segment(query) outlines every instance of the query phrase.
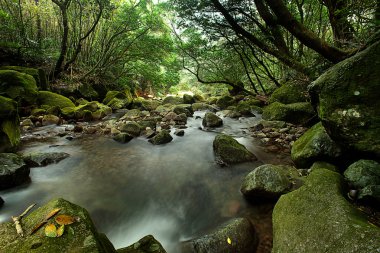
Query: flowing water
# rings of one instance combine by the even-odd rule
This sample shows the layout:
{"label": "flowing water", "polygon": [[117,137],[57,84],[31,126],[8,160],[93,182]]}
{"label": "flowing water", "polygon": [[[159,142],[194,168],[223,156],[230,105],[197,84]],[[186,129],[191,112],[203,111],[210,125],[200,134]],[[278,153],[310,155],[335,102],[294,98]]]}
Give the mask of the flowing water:
{"label": "flowing water", "polygon": [[42,205],[53,198],[61,197],[86,208],[90,213],[99,231],[104,232],[110,239],[116,248],[126,247],[148,234],[154,235],[169,253],[179,252],[178,247],[180,241],[187,240],[203,233],[232,217],[237,217],[251,208],[244,200],[239,191],[241,181],[246,174],[262,163],[276,162],[276,156],[264,153],[256,144],[253,139],[244,134],[245,130],[259,120],[260,116],[236,120],[225,118],[223,127],[214,130],[232,135],[254,153],[260,161],[221,168],[215,164],[212,143],[216,133],[199,130],[201,119],[195,119],[195,115],[203,115],[199,112],[188,120],[188,126],[183,137],[174,136],[173,142],[155,147],[143,137],[136,138],[126,144],[117,143],[108,137],[96,136],[87,136],[70,141],[63,138],[53,138],[46,142],[31,142],[25,145],[22,152],[68,152],[70,157],[56,164],[31,169],[31,183],[0,192],[6,204],[0,211],[0,222],[8,221],[12,215],[17,215],[33,202]]}

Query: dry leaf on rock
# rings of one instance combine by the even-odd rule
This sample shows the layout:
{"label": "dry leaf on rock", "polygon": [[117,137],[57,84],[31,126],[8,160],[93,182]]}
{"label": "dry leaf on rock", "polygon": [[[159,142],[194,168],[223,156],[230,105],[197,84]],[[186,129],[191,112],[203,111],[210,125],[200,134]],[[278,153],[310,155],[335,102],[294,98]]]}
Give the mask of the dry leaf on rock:
{"label": "dry leaf on rock", "polygon": [[74,223],[76,220],[76,218],[68,215],[63,215],[65,214],[61,215],[60,215],[55,218],[55,221],[60,225],[68,225]]}
{"label": "dry leaf on rock", "polygon": [[45,235],[48,237],[57,237],[57,230],[55,225],[53,224],[48,224],[45,228]]}
{"label": "dry leaf on rock", "polygon": [[57,230],[57,236],[55,237],[59,237],[63,235],[65,227],[65,225],[61,225]]}

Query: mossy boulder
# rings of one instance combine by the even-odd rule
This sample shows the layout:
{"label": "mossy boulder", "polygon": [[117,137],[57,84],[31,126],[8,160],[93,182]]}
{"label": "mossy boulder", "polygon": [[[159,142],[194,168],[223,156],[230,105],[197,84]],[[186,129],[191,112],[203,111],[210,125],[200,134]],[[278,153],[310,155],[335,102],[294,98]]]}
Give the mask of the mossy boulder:
{"label": "mossy boulder", "polygon": [[344,173],[345,178],[353,188],[357,189],[361,189],[367,186],[372,185],[380,185],[380,165],[378,162],[371,160],[366,160],[362,159],[350,165]]}
{"label": "mossy boulder", "polygon": [[310,122],[314,118],[316,114],[313,108],[310,103],[306,102],[287,104],[286,105],[279,102],[274,102],[263,109],[262,119],[271,121],[276,120],[283,121],[295,124],[306,124]]}
{"label": "mossy boulder", "polygon": [[16,114],[14,117],[4,119],[0,119],[0,152],[8,152],[15,151],[20,143],[21,132],[20,131],[20,125],[19,118]]}
{"label": "mossy boulder", "polygon": [[118,249],[116,253],[166,253],[165,249],[162,247],[161,243],[156,240],[152,235],[147,235],[141,239],[137,242],[125,248]]}
{"label": "mossy boulder", "polygon": [[218,110],[216,108],[208,104],[204,103],[196,103],[198,102],[194,103],[193,102],[192,107],[193,111],[200,111],[205,110],[215,112]]}
{"label": "mossy boulder", "polygon": [[186,104],[191,104],[195,103],[195,100],[192,95],[186,94],[184,94],[183,97],[183,103]]}
{"label": "mossy boulder", "polygon": [[16,71],[12,70],[0,70],[0,94],[18,101],[22,104],[34,104],[36,100],[38,90],[35,79],[30,75]]}
{"label": "mossy boulder", "polygon": [[306,180],[304,186],[290,193],[281,196],[273,211],[273,253],[293,252],[291,253],[319,252],[372,253],[380,250],[380,228],[368,222],[365,215],[348,202],[344,196],[345,192],[343,177],[338,173],[323,169],[312,171]]}
{"label": "mossy boulder", "polygon": [[245,177],[240,190],[245,197],[253,202],[257,200],[266,199],[278,199],[282,195],[294,189],[293,186],[302,184],[302,181],[298,179],[298,171],[293,167],[289,166],[277,165],[266,164],[256,168]]}
{"label": "mossy boulder", "polygon": [[180,104],[175,106],[174,105],[173,112],[174,112],[179,115],[180,114],[185,113],[187,117],[192,117],[194,113],[194,112],[191,105],[187,104]]}
{"label": "mossy boulder", "polygon": [[156,135],[148,141],[154,145],[159,145],[168,143],[172,141],[173,139],[173,138],[168,130],[162,130]]}
{"label": "mossy boulder", "polygon": [[269,100],[269,103],[278,102],[285,104],[288,104],[300,102],[306,102],[307,100],[308,95],[307,88],[307,84],[297,82],[293,81],[289,81],[278,88],[273,92]]}
{"label": "mossy boulder", "polygon": [[49,107],[57,106],[58,107],[61,109],[67,107],[75,107],[75,104],[68,98],[59,94],[47,91],[42,91],[38,92],[38,104],[42,106],[43,105],[45,105]]}
{"label": "mossy boulder", "polygon": [[173,105],[182,104],[184,103],[183,98],[171,96],[168,96],[164,98],[162,102],[163,106],[165,104],[171,104]]}
{"label": "mossy boulder", "polygon": [[105,98],[104,97],[103,104],[104,104],[110,107],[115,110],[128,107],[133,101],[132,95],[131,94],[129,90],[125,90],[124,92],[118,91],[108,91]]}
{"label": "mossy boulder", "polygon": [[0,66],[0,70],[12,70],[27,74],[32,76],[35,80],[37,85],[40,90],[49,90],[49,87],[45,71],[42,69],[31,68],[27,67],[19,66],[2,66],[1,68]]}
{"label": "mossy boulder", "polygon": [[231,96],[226,95],[228,96],[223,96],[218,99],[216,103],[217,106],[221,109],[225,109],[230,106],[235,105],[236,103],[235,99]]}
{"label": "mossy boulder", "polygon": [[140,135],[141,130],[141,126],[137,123],[133,121],[129,121],[131,122],[127,122],[121,126],[119,130],[122,132],[125,132],[132,136],[136,137]]}
{"label": "mossy boulder", "polygon": [[[0,153],[0,190],[2,190],[16,186],[21,184],[29,180],[29,175],[30,169],[24,161],[22,157],[16,154],[10,153]],[[1,235],[0,240],[1,242]],[[1,249],[1,244],[0,247]]]}
{"label": "mossy boulder", "polygon": [[312,100],[316,104],[318,115],[327,131],[332,138],[339,143],[355,152],[359,152],[380,157],[380,100],[378,95],[380,88],[380,52],[380,42],[373,43],[373,45],[351,57],[333,66],[309,86]]}
{"label": "mossy boulder", "polygon": [[[32,252],[41,253],[69,252],[84,253],[116,253],[115,248],[108,246],[111,244],[105,236],[98,233],[87,210],[81,207],[71,203],[63,199],[55,199],[34,211],[22,219],[22,225],[26,235],[22,238],[17,234],[13,223],[9,222],[0,225],[0,247],[4,252],[11,253],[28,253]],[[44,231],[45,225],[34,234],[30,235],[33,227],[43,221],[47,214],[57,208],[61,208],[59,214],[64,214],[79,218],[79,221],[65,226],[65,230],[62,236],[56,238],[46,237]],[[54,223],[54,218],[51,218],[48,223]]]}
{"label": "mossy boulder", "polygon": [[96,99],[100,96],[99,95],[95,89],[93,88],[91,84],[83,84],[78,87],[78,90],[82,97],[83,97],[87,99]]}
{"label": "mossy boulder", "polygon": [[[237,218],[229,221],[218,228],[213,232],[204,236],[199,238],[193,239],[184,243],[183,248],[181,252],[188,253],[227,253],[231,252],[236,253],[250,253],[255,252],[258,244],[258,236],[253,226],[247,218]],[[230,244],[228,241],[229,238]]]}
{"label": "mossy boulder", "polygon": [[326,169],[334,172],[338,172],[339,174],[339,168],[336,166],[332,164],[322,161],[318,161],[314,162],[312,166],[311,166],[309,170],[310,172],[315,170],[322,169]]}
{"label": "mossy boulder", "polygon": [[16,114],[17,116],[17,103],[13,100],[12,99],[1,96],[0,97],[0,120],[2,119],[9,118],[13,118]]}
{"label": "mossy boulder", "polygon": [[218,134],[215,138],[213,142],[213,147],[217,163],[224,165],[232,164],[236,163],[247,162],[257,160],[254,154],[253,154],[246,149],[244,145],[240,144],[240,143],[230,136],[223,134]]}
{"label": "mossy boulder", "polygon": [[161,106],[161,102],[156,100],[149,100],[145,99],[142,97],[138,97],[133,99],[132,108],[137,109],[149,111],[155,110],[160,104]]}
{"label": "mossy boulder", "polygon": [[295,142],[291,150],[291,157],[295,164],[300,167],[307,168],[311,166],[313,162],[322,160],[334,162],[342,155],[342,151],[340,147],[331,139],[322,125],[321,122],[319,122],[308,130],[297,140]]}
{"label": "mossy boulder", "polygon": [[223,125],[223,121],[220,117],[215,114],[211,112],[206,112],[202,121],[202,125],[205,127],[219,127]]}
{"label": "mossy boulder", "polygon": [[254,113],[258,113],[261,114],[263,111],[261,107],[257,106],[255,100],[242,100],[241,102],[240,100],[235,109],[235,111],[245,116],[252,116],[256,114]]}
{"label": "mossy boulder", "polygon": [[52,125],[58,125],[60,122],[60,118],[57,116],[50,114],[46,114],[48,115],[44,115],[42,119],[42,124],[43,126]]}
{"label": "mossy boulder", "polygon": [[133,139],[134,137],[131,135],[127,133],[120,133],[116,134],[113,138],[113,140],[114,140],[120,143],[127,143]]}

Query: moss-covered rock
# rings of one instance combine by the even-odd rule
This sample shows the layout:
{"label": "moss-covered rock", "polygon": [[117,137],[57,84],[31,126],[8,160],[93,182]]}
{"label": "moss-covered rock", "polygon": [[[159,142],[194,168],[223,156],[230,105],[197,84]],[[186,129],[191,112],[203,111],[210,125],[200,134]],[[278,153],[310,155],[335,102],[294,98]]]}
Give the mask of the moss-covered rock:
{"label": "moss-covered rock", "polygon": [[162,246],[152,235],[147,235],[141,239],[137,242],[125,248],[118,249],[116,253],[166,253],[165,249]]}
{"label": "moss-covered rock", "polygon": [[20,130],[20,124],[18,116],[8,119],[3,119],[0,126],[0,135],[3,135],[0,139],[0,150],[1,152],[8,151],[13,151],[17,148],[20,143],[20,139],[21,135]]}
{"label": "moss-covered rock", "polygon": [[[225,253],[229,252],[238,253],[250,253],[255,252],[258,244],[258,236],[253,226],[248,219],[244,218],[238,218],[232,220],[218,228],[212,233],[199,238],[194,239],[184,243],[182,252],[187,253]],[[231,239],[229,244],[228,239]]]}
{"label": "moss-covered rock", "polygon": [[12,99],[1,96],[0,97],[0,119],[11,118],[17,115],[17,103],[13,100]]}
{"label": "moss-covered rock", "polygon": [[[108,240],[104,236],[100,236],[95,227],[87,211],[83,208],[67,201],[63,199],[57,199],[49,202],[45,205],[32,212],[22,220],[22,225],[26,236],[21,237],[16,234],[13,223],[9,222],[0,225],[0,247],[4,252],[11,253],[28,253],[32,252],[41,253],[71,252],[80,253],[115,253],[115,250],[109,247],[105,247],[105,240]],[[65,226],[65,230],[62,236],[57,238],[46,237],[44,233],[44,227],[40,228],[34,235],[29,235],[34,226],[44,220],[47,214],[57,208],[61,208],[59,214],[66,214],[80,219],[78,222]],[[54,223],[54,218],[51,218],[48,223]]]}
{"label": "moss-covered rock", "polygon": [[59,94],[47,91],[41,91],[39,92],[38,93],[38,104],[41,105],[45,105],[49,107],[57,106],[58,107],[61,109],[67,107],[75,107],[75,105],[70,99]]}
{"label": "moss-covered rock", "polygon": [[344,181],[341,175],[332,171],[323,169],[313,170],[305,182],[304,186],[288,194],[281,196],[273,211],[273,253],[293,252],[291,253],[319,252],[372,253],[380,250],[380,228],[369,223],[364,215],[350,204],[345,198]]}
{"label": "moss-covered rock", "polygon": [[326,169],[334,172],[338,172],[339,174],[339,168],[336,166],[332,164],[322,161],[317,161],[315,162],[314,162],[312,166],[311,166],[309,170],[312,171],[320,169]]}
{"label": "moss-covered rock", "polygon": [[346,147],[358,152],[363,152],[380,157],[380,100],[378,95],[380,88],[380,58],[380,42],[376,42],[371,46],[357,54],[333,66],[310,85],[310,92],[312,96],[312,100],[317,106],[318,115],[327,131],[334,140]]}
{"label": "moss-covered rock", "polygon": [[113,138],[113,140],[114,140],[120,143],[127,143],[133,139],[134,137],[131,135],[127,133],[120,133],[116,134]]}
{"label": "moss-covered rock", "polygon": [[78,87],[78,90],[82,97],[89,99],[96,99],[100,96],[99,95],[96,90],[91,86],[93,85],[87,84],[83,84]]}
{"label": "moss-covered rock", "polygon": [[186,104],[191,104],[195,103],[195,99],[193,98],[194,97],[188,94],[184,94],[183,97],[183,103]]}
{"label": "moss-covered rock", "polygon": [[129,90],[125,90],[124,92],[116,91],[108,91],[105,98],[104,97],[103,104],[104,104],[110,107],[115,110],[128,107],[133,101],[132,95],[131,94]]}
{"label": "moss-covered rock", "polygon": [[217,109],[210,105],[205,103],[193,103],[192,106],[193,111],[199,111],[206,110],[214,112],[218,111],[217,110]]}
{"label": "moss-covered rock", "polygon": [[171,96],[167,96],[167,98],[166,96],[162,102],[163,106],[165,104],[171,104],[173,105],[182,104],[184,103],[183,98]]}
{"label": "moss-covered rock", "polygon": [[149,111],[155,110],[160,104],[161,106],[161,102],[156,100],[147,100],[142,97],[138,97],[133,99],[132,108],[137,109]]}
{"label": "moss-covered rock", "polygon": [[125,132],[132,136],[136,137],[140,135],[141,130],[141,126],[137,123],[133,121],[131,121],[122,125],[119,130],[122,132]]}
{"label": "moss-covered rock", "polygon": [[[29,172],[30,172],[29,168],[26,164],[21,156],[11,153],[0,153],[0,190],[2,190],[19,185],[29,180]],[[0,240],[1,242],[1,235]],[[1,249],[1,243],[0,246]]]}
{"label": "moss-covered rock", "polygon": [[292,159],[297,166],[305,168],[309,167],[316,161],[320,161],[324,160],[333,162],[342,155],[342,151],[340,147],[331,139],[324,128],[320,122],[319,122],[307,131],[296,141],[292,147],[291,151],[291,155]]}
{"label": "moss-covered rock", "polygon": [[230,136],[224,134],[220,134],[215,137],[213,143],[213,147],[217,163],[222,164],[232,164],[236,163],[247,162],[257,160],[254,154],[250,152],[240,143]]}
{"label": "moss-covered rock", "polygon": [[154,138],[149,139],[149,142],[155,145],[159,145],[168,143],[172,141],[173,139],[173,138],[170,134],[170,132],[166,130],[163,130],[153,137]]}
{"label": "moss-covered rock", "polygon": [[22,103],[34,104],[36,100],[38,90],[35,79],[30,75],[22,73],[17,71],[11,70],[0,70],[0,94],[13,99]]}
{"label": "moss-covered rock", "polygon": [[203,96],[200,94],[194,94],[193,97],[194,101],[197,102],[205,102],[206,101],[204,97],[205,96]]}
{"label": "moss-covered rock", "polygon": [[278,102],[285,104],[288,104],[300,102],[306,102],[308,97],[307,86],[306,84],[293,81],[289,81],[278,88],[273,92],[269,100],[269,103]]}
{"label": "moss-covered rock", "polygon": [[203,126],[206,127],[219,127],[223,125],[223,121],[220,117],[215,114],[211,112],[207,112],[204,117],[202,123]]}
{"label": "moss-covered rock", "polygon": [[295,124],[305,124],[310,122],[316,115],[314,110],[310,103],[306,102],[294,103],[286,105],[278,102],[275,102],[264,108],[262,116],[264,120],[268,120],[271,121],[275,120],[284,121]]}
{"label": "moss-covered rock", "polygon": [[357,189],[361,189],[367,186],[372,185],[380,185],[380,165],[378,162],[371,160],[360,160],[350,165],[344,173],[345,179],[349,182],[351,186]]}
{"label": "moss-covered rock", "polygon": [[241,102],[240,100],[235,109],[235,110],[242,115],[247,116],[251,116],[256,114],[254,113],[259,113],[260,115],[263,111],[262,108],[256,105],[255,106],[256,102],[255,100],[242,100]]}
{"label": "moss-covered rock", "polygon": [[42,69],[31,68],[27,67],[17,66],[2,66],[1,68],[0,66],[0,70],[12,70],[16,71],[30,75],[35,79],[36,83],[40,90],[49,90],[49,87],[45,71]]}
{"label": "moss-covered rock", "polygon": [[230,106],[235,105],[236,103],[235,99],[231,96],[226,95],[228,96],[223,96],[218,99],[216,103],[217,106],[221,109],[225,109]]}
{"label": "moss-covered rock", "polygon": [[174,105],[173,112],[174,112],[179,115],[180,114],[185,113],[187,117],[192,117],[194,113],[194,112],[191,105],[187,104],[180,104],[175,106]]}
{"label": "moss-covered rock", "polygon": [[60,123],[60,118],[56,116],[51,114],[46,114],[48,115],[43,116],[42,123],[43,126],[52,125],[56,125]]}

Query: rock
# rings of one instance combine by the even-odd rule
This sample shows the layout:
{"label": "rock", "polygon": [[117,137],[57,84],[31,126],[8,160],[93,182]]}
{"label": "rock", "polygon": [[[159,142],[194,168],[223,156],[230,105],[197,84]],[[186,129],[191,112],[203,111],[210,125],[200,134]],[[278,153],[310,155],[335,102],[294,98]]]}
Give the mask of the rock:
{"label": "rock", "polygon": [[207,110],[212,112],[216,112],[217,110],[217,109],[210,105],[205,103],[193,103],[192,106],[193,111],[198,111]]}
{"label": "rock", "polygon": [[[182,252],[187,253],[231,253],[229,252],[238,253],[250,253],[255,252],[258,244],[258,236],[253,226],[248,219],[244,218],[237,218],[230,221],[226,224],[222,226],[212,233],[199,238],[184,242]],[[228,237],[232,243],[230,245],[228,242]]]}
{"label": "rock", "polygon": [[252,161],[257,160],[254,154],[250,152],[241,144],[233,138],[227,135],[222,134],[218,134],[215,138],[213,142],[213,147],[217,162],[223,164],[231,164]]}
{"label": "rock", "polygon": [[21,104],[34,104],[36,100],[38,90],[35,79],[30,75],[16,71],[12,70],[0,70],[0,94],[7,97],[15,100],[21,102]]}
{"label": "rock", "polygon": [[265,128],[275,128],[279,129],[287,127],[286,126],[286,122],[282,121],[278,121],[276,120],[272,121],[262,120],[258,123],[260,124]]}
{"label": "rock", "polygon": [[118,249],[116,253],[166,253],[165,249],[162,246],[152,235],[149,235],[144,237],[137,242],[125,248]]}
{"label": "rock", "polygon": [[38,99],[38,104],[42,106],[43,105],[50,107],[56,106],[60,108],[61,109],[67,107],[75,107],[75,104],[68,98],[59,94],[47,91],[39,91],[37,101]]}
{"label": "rock", "polygon": [[133,120],[138,118],[141,117],[142,114],[140,110],[136,109],[131,109],[130,111],[129,109],[121,119],[122,120],[126,119],[129,120]]}
{"label": "rock", "polygon": [[173,133],[177,136],[184,136],[185,132],[185,131],[181,129],[178,129]]}
{"label": "rock", "polygon": [[260,107],[256,105],[256,100],[241,100],[237,105],[235,110],[242,115],[246,116],[250,116],[255,115],[255,113],[261,114],[264,111]]}
{"label": "rock", "polygon": [[211,112],[206,112],[206,113],[203,119],[202,124],[205,127],[219,127],[223,125],[223,120],[215,114]]}
{"label": "rock", "polygon": [[311,166],[315,161],[329,161],[333,162],[341,156],[342,152],[341,148],[331,139],[325,130],[321,123],[317,123],[307,131],[296,141],[292,147],[291,154],[292,159],[296,165],[302,168],[307,168]]}
{"label": "rock", "polygon": [[21,184],[29,180],[29,175],[30,169],[25,163],[22,157],[12,153],[0,153],[0,190],[2,190],[16,186]]}
{"label": "rock", "polygon": [[149,142],[155,145],[159,145],[164,144],[171,142],[173,138],[172,137],[170,134],[170,131],[166,130],[163,130],[156,135],[153,138],[149,139]]}
{"label": "rock", "polygon": [[183,104],[179,105],[178,105],[174,107],[173,112],[177,113],[175,114],[180,114],[185,113],[187,117],[192,117],[194,113],[191,105]]}
{"label": "rock", "polygon": [[155,100],[145,100],[145,99],[141,97],[138,97],[134,99],[132,104],[132,108],[143,110],[151,111],[156,109],[161,104],[159,101]]}
{"label": "rock", "polygon": [[59,124],[60,120],[60,118],[54,115],[48,114],[50,115],[47,115],[43,116],[42,123],[43,126],[52,125],[56,124],[55,125]]}
{"label": "rock", "polygon": [[0,67],[1,70],[12,70],[16,71],[30,75],[35,79],[36,83],[36,84],[40,90],[47,90],[50,88],[49,87],[45,72],[43,69],[39,69],[26,67],[20,66],[4,66]]}
{"label": "rock", "polygon": [[0,195],[0,209],[4,204],[5,202],[4,201],[1,197]]}
{"label": "rock", "polygon": [[93,88],[91,84],[85,83],[78,87],[78,90],[82,97],[92,100],[93,99],[97,99],[99,96],[98,92]]}
{"label": "rock", "polygon": [[199,103],[200,102],[205,102],[205,98],[201,95],[199,94],[194,94],[193,97],[194,101]]}
{"label": "rock", "polygon": [[332,164],[326,162],[320,161],[316,161],[318,162],[314,162],[312,166],[310,167],[309,171],[311,172],[315,170],[322,169],[326,169],[334,172],[338,172],[339,174],[339,168],[336,166]]}
{"label": "rock", "polygon": [[357,199],[362,201],[375,203],[376,202],[377,206],[380,202],[380,185],[369,185],[360,190],[359,191]]}
{"label": "rock", "polygon": [[167,96],[167,98],[166,96],[162,102],[163,105],[168,104],[176,105],[181,104],[183,104],[184,103],[182,98],[178,97],[171,96]]}
{"label": "rock", "polygon": [[174,112],[169,112],[169,113],[165,115],[165,116],[162,120],[163,122],[167,122],[174,121],[177,116],[178,115]]}
{"label": "rock", "polygon": [[217,100],[216,105],[221,109],[225,109],[229,107],[230,106],[234,105],[236,103],[233,97],[229,96],[223,96],[221,97]]}
{"label": "rock", "polygon": [[[121,143],[127,143],[133,139],[134,137],[131,135],[127,133],[117,133],[113,136],[113,140],[114,140]],[[112,134],[112,129],[111,132]]]}
{"label": "rock", "polygon": [[258,167],[248,174],[244,179],[240,190],[245,197],[250,200],[253,201],[264,199],[278,199],[282,195],[294,189],[293,186],[294,184],[301,185],[302,180],[298,180],[298,171],[294,168],[289,166],[277,165],[266,164]]}
{"label": "rock", "polygon": [[[0,225],[0,247],[4,252],[11,253],[27,253],[31,252],[40,253],[68,252],[85,253],[102,253],[112,253],[116,252],[112,245],[109,241],[106,236],[100,234],[96,229],[87,210],[81,207],[71,203],[63,199],[57,199],[49,202],[26,216],[22,220],[22,225],[24,230],[27,235],[22,238],[17,235],[12,222],[4,223]],[[44,227],[40,228],[35,234],[30,235],[30,232],[34,226],[44,220],[46,215],[56,208],[61,208],[59,214],[66,214],[74,217],[78,217],[79,221],[65,226],[65,230],[62,236],[58,238],[54,238],[46,237],[44,233]],[[54,223],[52,218],[48,223]]]}
{"label": "rock", "polygon": [[68,153],[60,152],[54,152],[50,153],[34,153],[26,155],[24,155],[24,161],[31,167],[38,167],[45,166],[50,164],[57,163],[66,158],[70,156]]}
{"label": "rock", "polygon": [[340,174],[324,169],[319,169],[312,172],[307,178],[304,185],[297,190],[280,197],[273,211],[273,253],[293,252],[291,253],[320,252],[372,253],[380,250],[380,231],[379,227],[373,225],[368,222],[365,216],[345,199],[344,181]]}
{"label": "rock", "polygon": [[184,104],[191,104],[195,103],[195,99],[193,98],[194,97],[188,94],[184,94],[183,96],[183,100]]}
{"label": "rock", "polygon": [[344,173],[345,178],[349,183],[350,185],[356,189],[361,189],[368,186],[373,185],[380,185],[380,165],[378,162],[371,160],[360,160],[350,165]]}
{"label": "rock", "polygon": [[132,136],[136,137],[140,135],[141,130],[141,126],[137,123],[133,121],[131,121],[124,124],[119,128],[121,132],[125,132]]}
{"label": "rock", "polygon": [[311,93],[312,101],[316,104],[318,115],[330,136],[337,142],[355,152],[366,153],[380,157],[380,101],[378,97],[380,86],[380,57],[380,42],[376,42],[371,46],[364,50],[345,60],[340,62],[332,67],[311,84],[309,88]]}
{"label": "rock", "polygon": [[283,121],[295,124],[299,124],[303,125],[309,123],[315,116],[315,112],[313,108],[310,103],[306,102],[287,104],[286,105],[278,102],[275,102],[264,108],[262,116],[263,119],[272,121],[275,120]]}
{"label": "rock", "polygon": [[129,90],[128,89],[123,92],[117,91],[108,91],[105,98],[104,97],[103,104],[104,104],[110,107],[115,110],[128,107],[132,102],[133,100],[132,96]]}
{"label": "rock", "polygon": [[269,103],[278,102],[285,104],[288,104],[300,102],[306,102],[308,93],[307,90],[307,83],[301,83],[293,81],[288,81],[288,82],[284,84],[273,92],[269,100]]}
{"label": "rock", "polygon": [[178,124],[184,124],[184,126],[187,122],[187,115],[184,113],[177,115],[174,119],[174,121]]}
{"label": "rock", "polygon": [[147,138],[152,138],[156,133],[155,131],[148,127],[147,127],[145,131],[144,132],[144,136]]}
{"label": "rock", "polygon": [[14,100],[1,96],[0,97],[0,105],[1,103],[0,110],[0,152],[10,152],[16,150],[20,142],[20,124],[18,115],[17,110],[17,104]]}

